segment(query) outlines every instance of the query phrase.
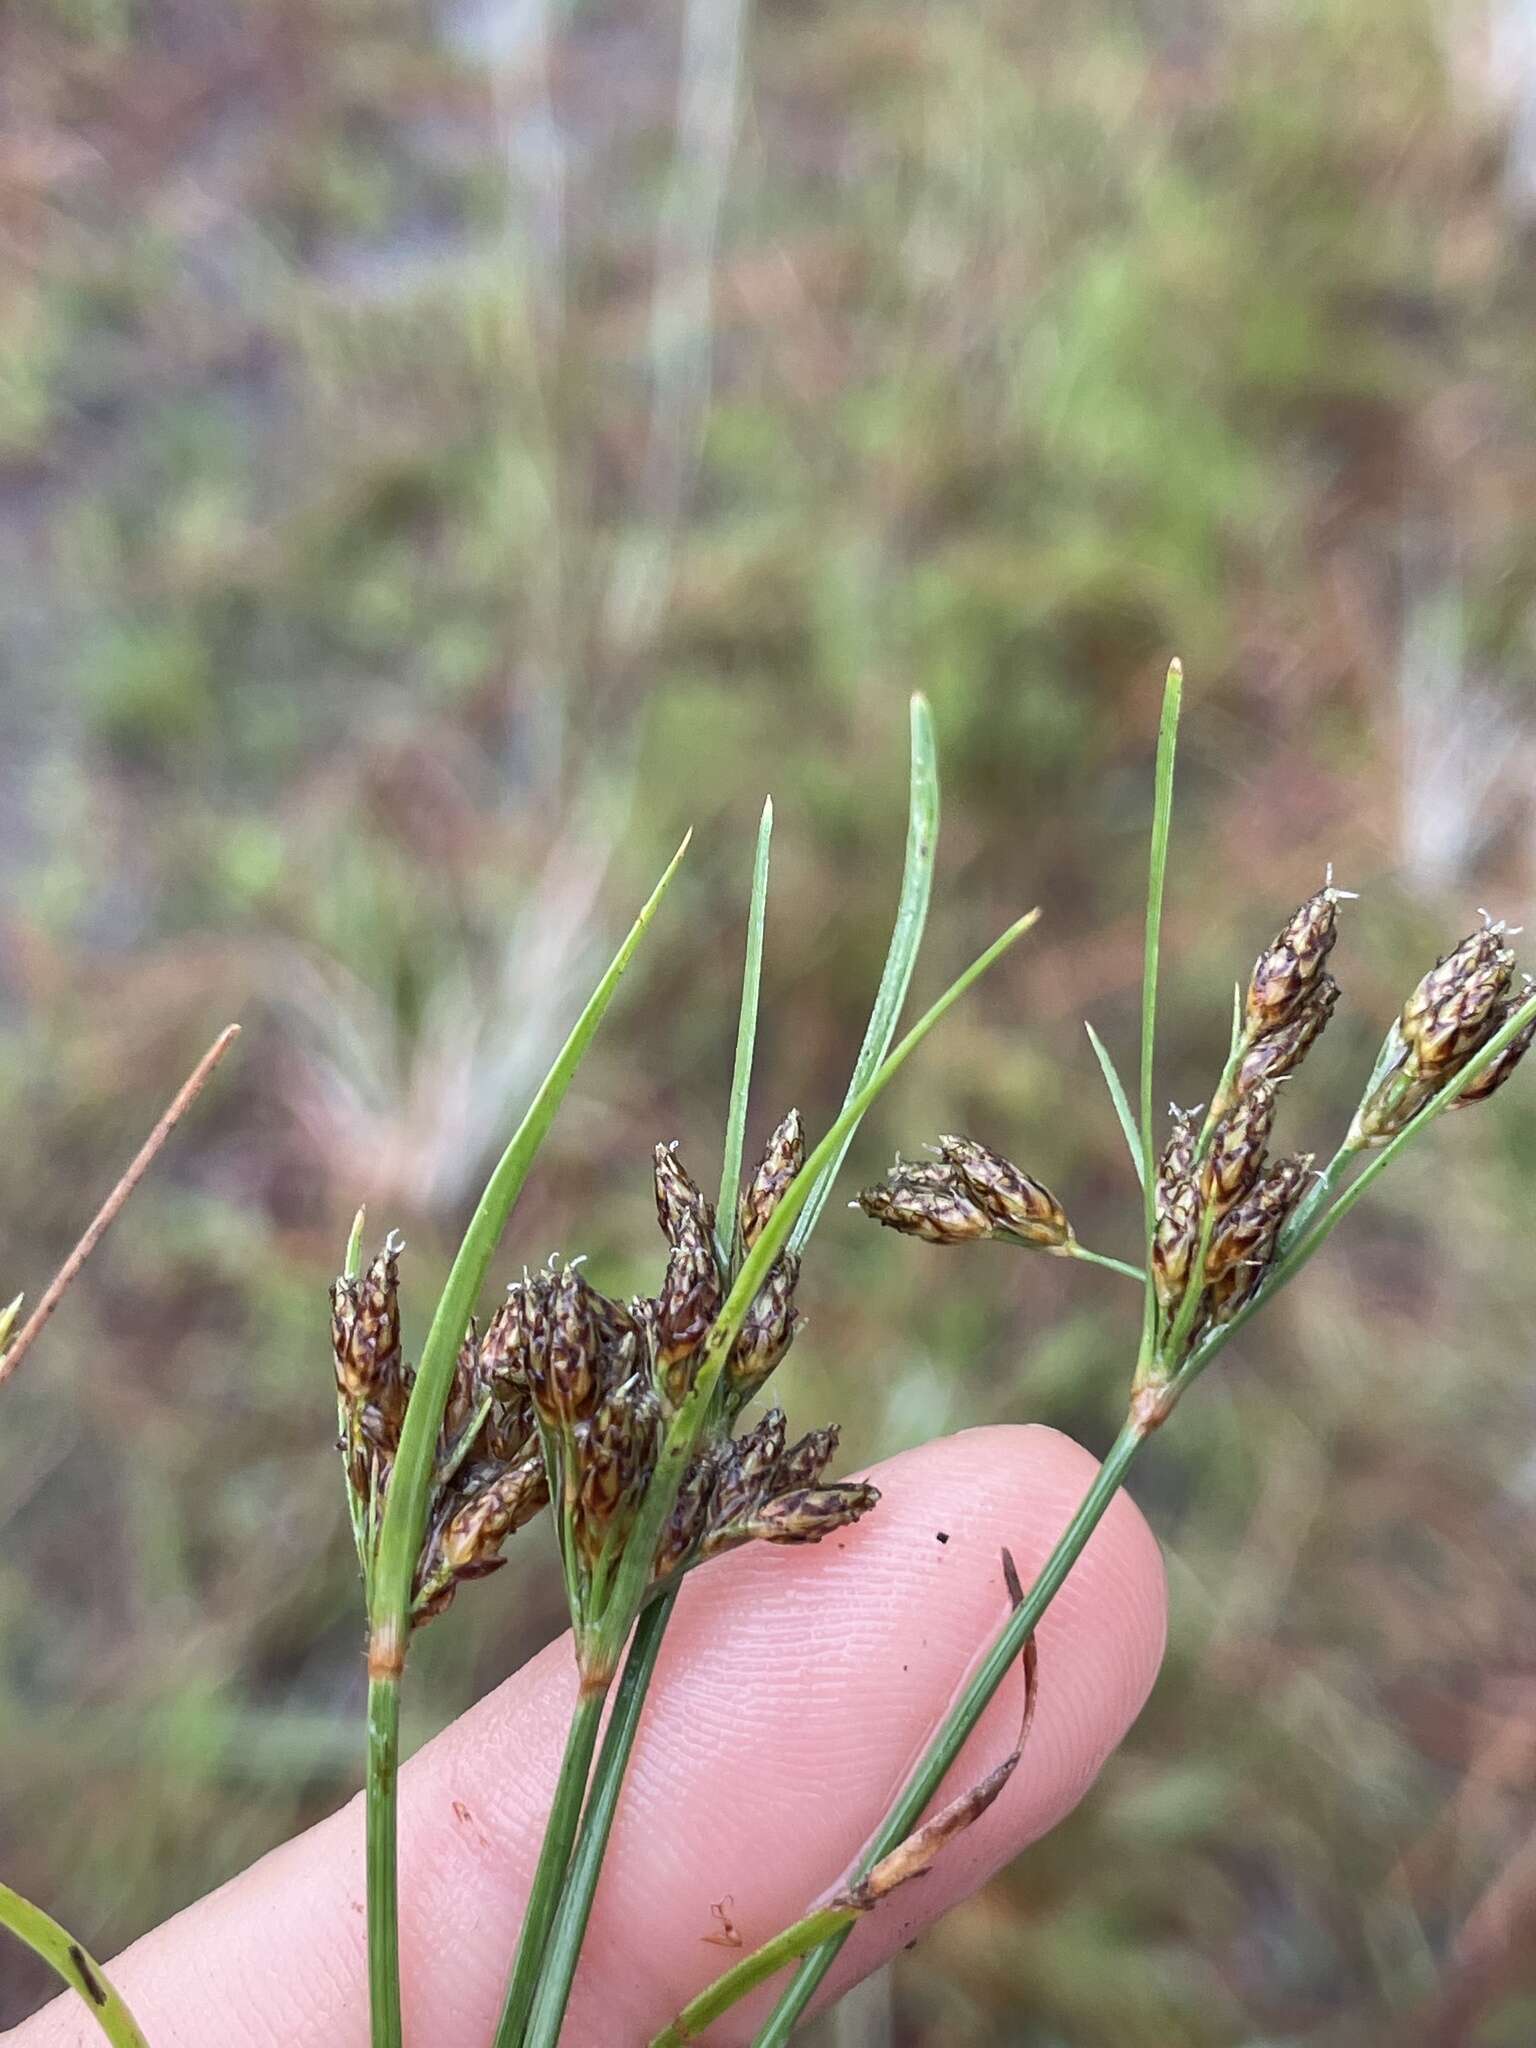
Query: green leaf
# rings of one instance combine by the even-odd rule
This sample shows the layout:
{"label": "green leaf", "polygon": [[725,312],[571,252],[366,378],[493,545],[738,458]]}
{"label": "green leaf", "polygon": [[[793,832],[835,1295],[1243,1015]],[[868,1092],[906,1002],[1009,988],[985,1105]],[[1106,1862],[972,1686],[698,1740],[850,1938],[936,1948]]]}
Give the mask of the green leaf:
{"label": "green leaf", "polygon": [[1085,1026],[1118,1117],[1139,1183],[1144,1185],[1146,1172],[1142,1140],[1123,1084],[1111,1056],[1091,1022],[1085,1020]]}
{"label": "green leaf", "polygon": [[725,1273],[729,1274],[735,1267],[738,1229],[737,1203],[758,1016],[773,809],[771,796],[765,800],[758,834],[747,925],[746,950],[734,1066],[726,1125],[723,1165],[716,1215],[718,1245]]}
{"label": "green leaf", "polygon": [[[1140,1138],[1143,1166],[1144,1219],[1147,1245],[1152,1245],[1156,1225],[1153,1103],[1161,923],[1171,818],[1174,768],[1183,679],[1182,663],[1175,657],[1167,670],[1157,749],[1146,918],[1140,1049]],[[1149,1259],[1144,1306],[1142,1358],[1149,1361],[1156,1334],[1157,1305]]]}
{"label": "green leaf", "polygon": [[691,833],[683,841],[619,949],[556,1058],[490,1178],[455,1259],[433,1317],[407,1411],[386,1504],[374,1577],[373,1626],[376,1638],[382,1628],[398,1638],[383,1647],[386,1655],[403,1657],[412,1580],[425,1528],[437,1437],[460,1345],[503,1229],[557,1111],[617,989],[619,981],[654,916],[687,850]]}
{"label": "green leaf", "polygon": [[[937,844],[939,821],[939,791],[936,744],[931,711],[925,696],[915,694],[910,707],[911,747],[909,816],[904,869],[893,932],[871,1015],[843,1104],[844,1113],[862,1093],[889,1050],[908,990],[927,916]],[[860,1120],[854,1117],[806,1202],[789,1247],[799,1253],[814,1230]]]}
{"label": "green leaf", "polygon": [[113,2048],[147,2048],[146,2042],[130,2011],[97,1962],[59,1923],[12,1889],[0,1883],[0,1923],[49,1965],[70,1989],[78,1994]]}

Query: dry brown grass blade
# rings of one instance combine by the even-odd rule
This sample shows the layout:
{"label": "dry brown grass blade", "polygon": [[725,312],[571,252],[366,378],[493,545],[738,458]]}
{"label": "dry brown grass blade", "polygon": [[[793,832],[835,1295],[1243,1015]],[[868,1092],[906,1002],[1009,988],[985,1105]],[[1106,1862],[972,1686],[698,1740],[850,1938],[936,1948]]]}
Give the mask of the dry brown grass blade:
{"label": "dry brown grass blade", "polygon": [[0,1385],[14,1372],[85,1263],[168,1140],[173,1130],[201,1093],[241,1028],[231,1023],[211,1045],[163,1113],[135,1157],[120,1178],[0,1359]]}
{"label": "dry brown grass blade", "polygon": [[[960,1833],[975,1823],[999,1796],[1020,1762],[1034,1719],[1038,1694],[1038,1654],[1033,1634],[1026,1640],[1021,1659],[1025,1678],[1025,1699],[1018,1739],[1012,1751],[992,1771],[926,1821],[856,1883],[844,1889],[830,1903],[835,1908],[849,1908],[861,1914],[869,1911],[900,1885],[927,1872],[943,1848]],[[1013,1608],[1021,1606],[1024,1595],[1011,1552],[1002,1551],[1003,1572]]]}

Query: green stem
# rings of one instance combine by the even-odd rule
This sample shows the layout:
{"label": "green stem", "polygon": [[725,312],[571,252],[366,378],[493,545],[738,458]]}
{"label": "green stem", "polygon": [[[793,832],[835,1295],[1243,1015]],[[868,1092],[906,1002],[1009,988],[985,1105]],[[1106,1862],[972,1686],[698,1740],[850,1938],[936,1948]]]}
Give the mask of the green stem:
{"label": "green stem", "polygon": [[567,1734],[566,1746],[523,1921],[504,2005],[494,2039],[494,2048],[521,2048],[550,1932],[563,1889],[595,1749],[605,1697],[604,1690],[584,1687],[579,1695]]}
{"label": "green stem", "polygon": [[1143,1268],[1091,1250],[1074,1239],[1064,1249],[1065,1256],[1112,1271],[1129,1278],[1138,1284],[1144,1284],[1145,1273]]}
{"label": "green stem", "polygon": [[[1078,1508],[1021,1605],[1013,1611],[923,1755],[921,1761],[855,1867],[854,1878],[861,1877],[911,1833],[980,1718],[1084,1548],[1150,1432],[1146,1423],[1134,1417],[1126,1421]],[[845,1926],[809,1954],[755,2040],[754,2048],[782,2048],[851,1931]]]}
{"label": "green stem", "polygon": [[758,1016],[773,813],[771,797],[765,800],[760,822],[749,905],[742,990],[733,1074],[726,1121],[721,1181],[716,1211],[717,1246],[723,1270],[729,1278],[737,1266],[738,1232],[737,1204]]}
{"label": "green stem", "polygon": [[0,1883],[0,1924],[36,1953],[83,2000],[105,2037],[117,2048],[147,2048],[146,2040],[122,1998],[111,1985],[99,1963],[54,1919],[11,1888]]}
{"label": "green stem", "polygon": [[811,1949],[848,1929],[860,1916],[856,1907],[829,1905],[813,1911],[754,1950],[706,1988],[649,2044],[649,2048],[679,2048],[698,2037],[702,2030],[790,1962],[802,1957]]}
{"label": "green stem", "polygon": [[402,2036],[399,1972],[396,1835],[400,1684],[397,1674],[370,1677],[367,1715],[368,1749],[366,1792],[366,1875],[369,1988],[372,2048],[401,2048]]}
{"label": "green stem", "polygon": [[616,1692],[614,1708],[591,1781],[588,1799],[557,1912],[545,1947],[543,1967],[532,2012],[523,2038],[524,2048],[556,2048],[626,1771],[665,1632],[676,1597],[675,1591],[649,1605],[640,1616]]}

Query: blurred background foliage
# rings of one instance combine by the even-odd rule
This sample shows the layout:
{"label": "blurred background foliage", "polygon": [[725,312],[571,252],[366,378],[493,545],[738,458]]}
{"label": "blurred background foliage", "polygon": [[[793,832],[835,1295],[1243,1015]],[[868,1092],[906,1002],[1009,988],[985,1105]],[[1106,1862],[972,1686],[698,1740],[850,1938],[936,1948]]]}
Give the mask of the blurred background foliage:
{"label": "blurred background foliage", "polygon": [[[1330,858],[1363,896],[1337,957],[1348,1001],[1287,1106],[1286,1140],[1329,1149],[1402,989],[1487,903],[1516,920],[1533,909],[1536,616],[1536,21],[1528,0],[1082,0],[585,0],[10,0],[0,23],[0,1291],[38,1290],[183,1070],[230,1015],[241,1048],[6,1395],[0,1450],[0,1833],[5,1873],[106,1953],[343,1797],[357,1783],[360,1628],[335,1460],[324,1298],[356,1200],[405,1232],[416,1335],[485,1163],[663,857],[691,821],[695,852],[545,1155],[506,1261],[584,1250],[615,1292],[655,1273],[646,1153],[665,1136],[711,1180],[728,1073],[752,823],[769,786],[779,821],[754,1130],[795,1100],[818,1127],[835,1109],[883,951],[902,844],[906,693],[930,692],[942,737],[947,826],[920,990],[931,992],[1011,914],[1039,899],[1046,921],[945,1027],[860,1140],[854,1175],[948,1127],[994,1140],[1064,1192],[1085,1239],[1127,1253],[1137,1207],[1080,1019],[1130,1058],[1151,747],[1161,666],[1176,647],[1192,678],[1170,912],[1164,1092],[1204,1096],[1224,1046],[1230,982]],[[1082,1813],[903,1960],[843,2034],[916,2048],[1528,2043],[1536,2029],[1536,1286],[1536,1097],[1519,1084],[1489,1113],[1451,1120],[1189,1404],[1135,1486],[1170,1558],[1173,1646],[1150,1709]],[[975,1420],[1042,1417],[1102,1448],[1122,1397],[1136,1315],[1115,1281],[1073,1267],[904,1245],[833,1206],[801,1294],[813,1317],[784,1389],[803,1424],[841,1414],[855,1462]],[[412,1733],[424,1737],[555,1628],[558,1586],[538,1530],[498,1580],[422,1644]],[[14,1952],[0,1956],[0,2022],[22,2016],[48,1987]]]}

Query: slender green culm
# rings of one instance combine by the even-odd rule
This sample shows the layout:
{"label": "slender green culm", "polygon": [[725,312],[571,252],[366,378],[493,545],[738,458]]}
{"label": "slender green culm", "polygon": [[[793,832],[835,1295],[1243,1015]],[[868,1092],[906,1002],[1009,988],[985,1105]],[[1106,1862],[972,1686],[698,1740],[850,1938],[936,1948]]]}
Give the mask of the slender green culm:
{"label": "slender green culm", "polygon": [[[903,874],[892,935],[875,1000],[843,1105],[845,1113],[866,1087],[889,1051],[907,994],[926,922],[936,855],[940,813],[937,749],[931,710],[925,696],[915,694],[910,705],[911,750],[908,830]],[[789,1247],[799,1253],[815,1228],[857,1127],[855,1117],[805,1202]]]}
{"label": "slender green culm", "polygon": [[[675,1590],[652,1602],[640,1616],[616,1690],[613,1710],[590,1785],[579,1833],[566,1875],[564,1891],[546,1944],[543,1971],[524,2041],[529,2048],[544,2042],[557,2043],[623,1783],[664,1635],[676,1598]],[[511,2048],[518,2036],[498,2034],[494,2048]]]}
{"label": "slender green culm", "polygon": [[[1175,657],[1167,671],[1157,746],[1146,914],[1140,1036],[1140,1137],[1146,1243],[1151,1246],[1156,1232],[1156,1158],[1153,1110],[1161,924],[1171,820],[1175,757],[1183,681],[1182,663]],[[1145,1290],[1141,1362],[1149,1363],[1156,1338],[1157,1302],[1149,1261]]]}
{"label": "slender green culm", "polygon": [[1144,1147],[1137,1123],[1122,1081],[1109,1052],[1090,1021],[1085,1020],[1085,1028],[1108,1089],[1133,1165],[1139,1185],[1145,1186]]}
{"label": "slender green culm", "polygon": [[722,1174],[716,1212],[716,1231],[722,1268],[729,1276],[737,1264],[738,1230],[737,1204],[757,1028],[773,816],[772,797],[765,799],[758,832],[747,923],[745,963],[731,1088],[727,1114]]}
{"label": "slender green culm", "polygon": [[369,1624],[369,1753],[367,1795],[369,1969],[373,2048],[401,2048],[394,1806],[398,1768],[398,1691],[407,1649],[414,1575],[424,1534],[439,1430],[462,1340],[502,1232],[544,1138],[614,995],[687,850],[690,835],[684,839],[575,1024],[487,1183],[436,1306],[403,1426],[370,1577]]}
{"label": "slender green culm", "polygon": [[493,2048],[520,2048],[525,2040],[549,1937],[559,1907],[596,1747],[604,1701],[603,1693],[584,1690],[579,1696],[567,1733],[566,1744],[494,2042]]}
{"label": "slender green culm", "polygon": [[121,1995],[114,1989],[102,1967],[69,1932],[38,1907],[9,1887],[0,1883],[0,1924],[50,1966],[69,1989],[77,1993],[106,2039],[117,2048],[147,2048],[147,2042]]}
{"label": "slender green culm", "polygon": [[[1021,1604],[1013,1609],[955,1702],[870,1843],[861,1854],[850,1876],[857,1881],[912,1832],[981,1716],[1003,1682],[1118,1491],[1148,1434],[1139,1422],[1127,1420],[1074,1515]],[[845,1925],[807,1956],[754,2041],[754,2048],[783,2048],[852,1929]]]}

